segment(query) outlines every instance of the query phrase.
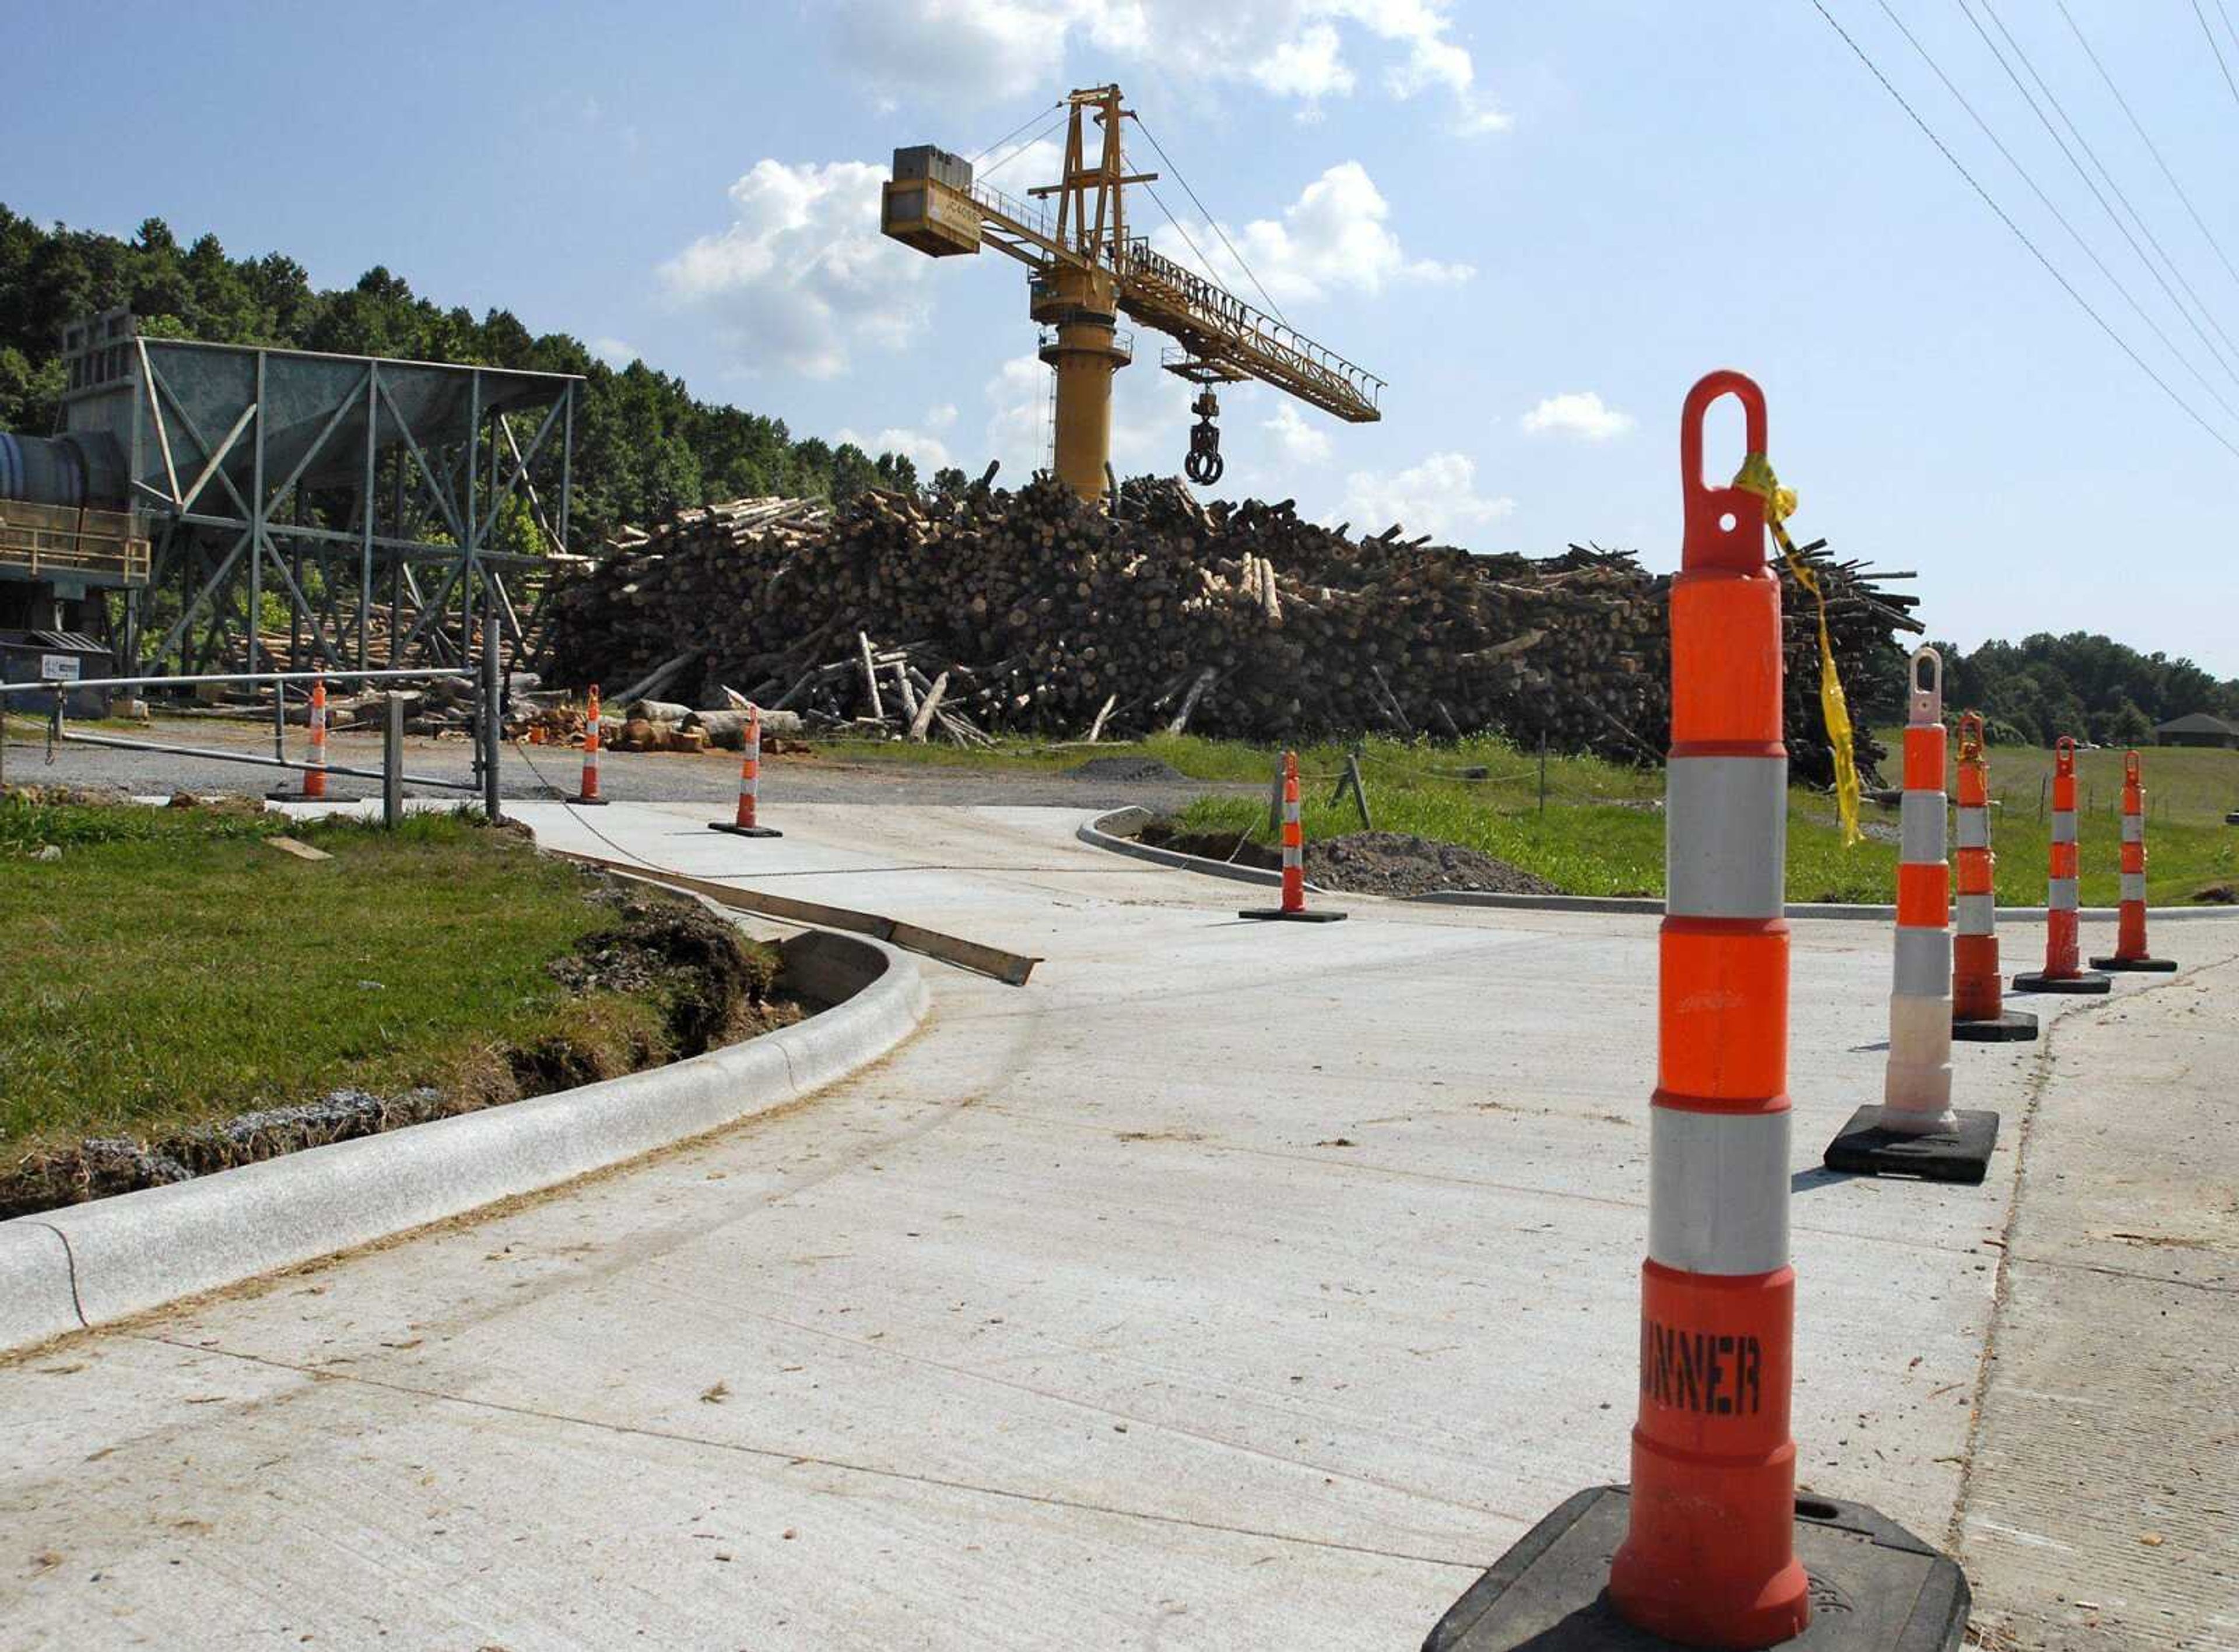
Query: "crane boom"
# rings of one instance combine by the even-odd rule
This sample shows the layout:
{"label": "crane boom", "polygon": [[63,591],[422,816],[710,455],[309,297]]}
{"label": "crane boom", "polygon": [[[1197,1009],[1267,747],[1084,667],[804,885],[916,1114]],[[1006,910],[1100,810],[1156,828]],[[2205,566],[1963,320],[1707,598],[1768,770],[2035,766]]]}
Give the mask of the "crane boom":
{"label": "crane boom", "polygon": [[[1059,197],[1056,217],[975,179],[971,163],[929,146],[899,149],[881,202],[883,233],[934,256],[976,253],[989,245],[1029,267],[1031,315],[1048,328],[1040,354],[1057,373],[1057,469],[1083,498],[1093,503],[1104,491],[1108,455],[1110,375],[1132,360],[1132,345],[1115,329],[1118,313],[1177,341],[1162,365],[1206,388],[1196,404],[1203,420],[1193,441],[1193,476],[1201,444],[1212,452],[1209,481],[1219,472],[1213,383],[1262,381],[1349,423],[1375,422],[1384,381],[1126,231],[1123,190],[1158,176],[1126,171],[1118,136],[1126,111],[1116,85],[1073,92],[1061,179],[1028,192],[1037,198]],[[1102,126],[1099,159],[1089,163],[1084,114]]]}

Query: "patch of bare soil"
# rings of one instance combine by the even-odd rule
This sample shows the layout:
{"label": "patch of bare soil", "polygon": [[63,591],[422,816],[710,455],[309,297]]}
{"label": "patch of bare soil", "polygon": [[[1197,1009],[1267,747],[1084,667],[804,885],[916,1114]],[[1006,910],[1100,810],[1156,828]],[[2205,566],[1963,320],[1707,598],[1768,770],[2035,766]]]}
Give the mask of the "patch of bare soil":
{"label": "patch of bare soil", "polygon": [[602,1029],[518,1045],[501,1042],[449,1085],[382,1095],[344,1086],[303,1103],[252,1111],[147,1141],[124,1138],[92,1138],[57,1151],[31,1154],[0,1172],[0,1220],[196,1177],[288,1153],[567,1089],[694,1055],[785,1026],[802,1018],[802,1006],[780,990],[775,952],[749,945],[734,927],[694,902],[593,873],[588,899],[615,909],[615,922],[586,936],[573,952],[547,967],[574,994],[608,992],[656,998],[664,1006],[667,1037],[658,1044]]}
{"label": "patch of bare soil", "polygon": [[[1556,885],[1482,852],[1414,834],[1387,832],[1361,832],[1307,844],[1303,859],[1308,881],[1336,892],[1405,897],[1444,890],[1533,894],[1559,893]],[[1280,866],[1279,853],[1246,837],[1176,831],[1168,821],[1153,820],[1141,829],[1140,842],[1235,865],[1271,871]]]}
{"label": "patch of bare soil", "polygon": [[1065,772],[1073,777],[1123,784],[1188,784],[1188,778],[1161,760],[1142,755],[1115,755],[1089,759]]}

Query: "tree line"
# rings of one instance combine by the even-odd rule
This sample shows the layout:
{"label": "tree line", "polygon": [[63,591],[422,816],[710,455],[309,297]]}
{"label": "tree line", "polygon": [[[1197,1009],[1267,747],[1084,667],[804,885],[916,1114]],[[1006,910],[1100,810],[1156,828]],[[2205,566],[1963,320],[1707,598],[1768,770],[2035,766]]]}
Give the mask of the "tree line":
{"label": "tree line", "polygon": [[[377,265],[348,289],[315,290],[303,267],[280,253],[235,259],[208,233],[183,246],[162,219],[148,218],[130,240],[57,224],[46,229],[0,204],[0,429],[42,435],[58,429],[63,375],[59,346],[65,324],[108,309],[128,306],[151,335],[575,375],[587,381],[575,420],[575,516],[586,549],[625,524],[643,523],[674,508],[754,494],[812,495],[841,502],[869,486],[916,491],[920,481],[908,457],[793,436],[783,421],[692,397],[682,381],[634,362],[619,370],[597,359],[581,341],[565,334],[533,335],[510,311],[495,309],[480,316],[418,296],[402,278]],[[934,478],[938,486],[960,488],[961,472]]]}
{"label": "tree line", "polygon": [[2101,745],[2128,746],[2150,743],[2156,725],[2202,711],[2239,722],[2239,680],[2220,680],[2189,660],[2141,652],[2103,635],[2078,632],[2062,635],[2035,634],[2018,641],[1989,640],[1970,653],[1939,642],[1944,663],[1944,700],[1948,710],[1980,709],[1990,721],[1992,740],[2044,746],[2063,734]]}

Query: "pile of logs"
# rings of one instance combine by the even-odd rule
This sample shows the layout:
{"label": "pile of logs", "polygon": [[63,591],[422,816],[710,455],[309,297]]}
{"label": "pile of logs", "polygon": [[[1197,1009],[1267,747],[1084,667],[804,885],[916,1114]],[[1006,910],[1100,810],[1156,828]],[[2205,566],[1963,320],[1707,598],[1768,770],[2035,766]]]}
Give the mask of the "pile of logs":
{"label": "pile of logs", "polygon": [[[553,594],[550,680],[717,708],[743,699],[801,713],[807,725],[974,743],[1002,731],[1093,739],[1168,729],[1271,740],[1367,728],[1445,738],[1488,729],[1526,745],[1660,761],[1668,719],[1667,577],[1651,574],[1630,554],[1576,546],[1551,559],[1474,554],[1390,529],[1365,539],[1301,518],[1290,501],[1200,504],[1177,481],[1140,477],[1126,482],[1111,513],[1086,508],[1053,481],[928,501],[872,490],[834,514],[817,501],[761,498],[683,511],[625,541]],[[1856,704],[1890,679],[1891,627],[1913,628],[1910,598],[1881,590],[1863,566],[1817,556],[1839,667]],[[1791,746],[1799,779],[1830,772],[1817,701],[1817,634],[1809,596],[1787,583]],[[1881,755],[1858,715],[1860,760],[1871,768]]]}

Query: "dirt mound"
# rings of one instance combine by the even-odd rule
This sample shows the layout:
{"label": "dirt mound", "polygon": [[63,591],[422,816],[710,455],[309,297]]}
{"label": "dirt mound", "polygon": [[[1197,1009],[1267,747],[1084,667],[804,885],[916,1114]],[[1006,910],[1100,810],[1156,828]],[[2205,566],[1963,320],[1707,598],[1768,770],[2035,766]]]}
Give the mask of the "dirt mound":
{"label": "dirt mound", "polygon": [[1405,897],[1445,890],[1537,894],[1558,893],[1554,884],[1478,851],[1408,833],[1365,831],[1307,845],[1303,859],[1307,879],[1331,890]]}
{"label": "dirt mound", "polygon": [[1187,784],[1188,778],[1160,760],[1146,756],[1119,755],[1091,759],[1066,771],[1072,777],[1125,784]]}

